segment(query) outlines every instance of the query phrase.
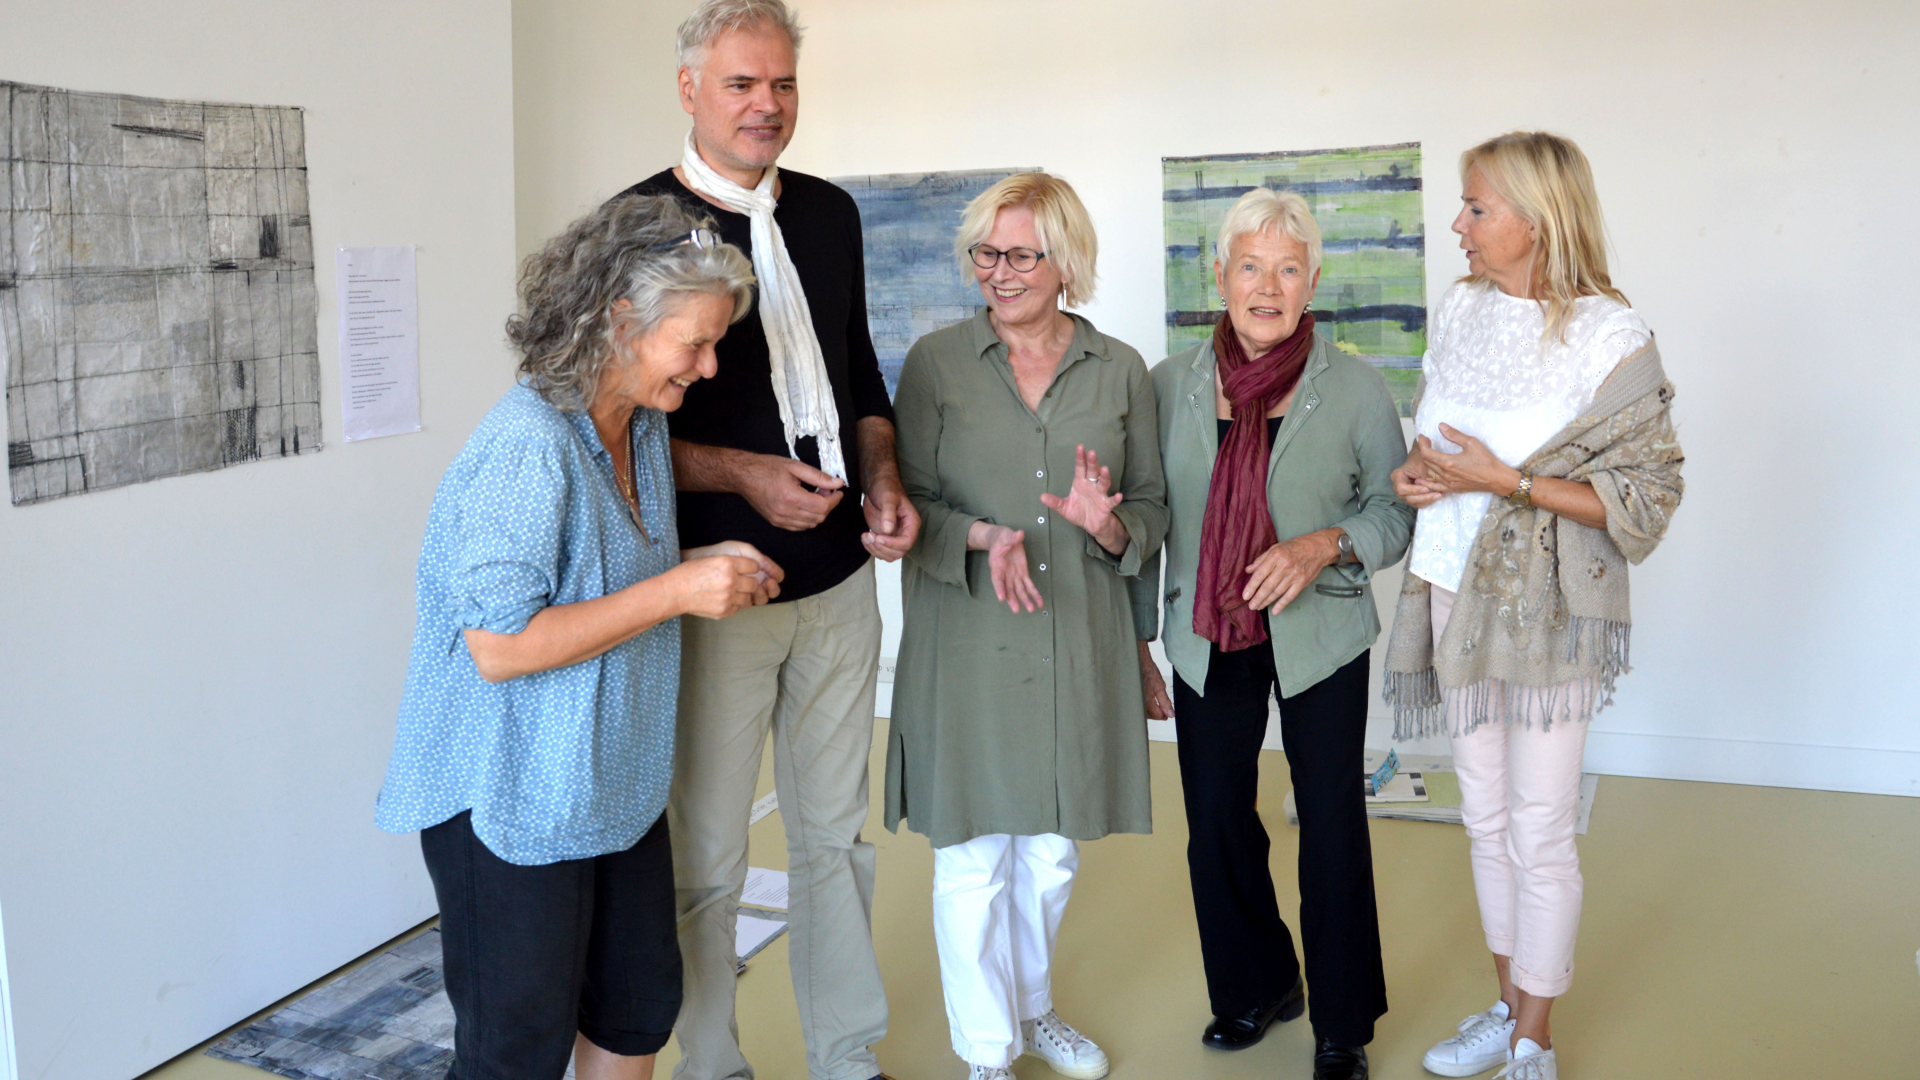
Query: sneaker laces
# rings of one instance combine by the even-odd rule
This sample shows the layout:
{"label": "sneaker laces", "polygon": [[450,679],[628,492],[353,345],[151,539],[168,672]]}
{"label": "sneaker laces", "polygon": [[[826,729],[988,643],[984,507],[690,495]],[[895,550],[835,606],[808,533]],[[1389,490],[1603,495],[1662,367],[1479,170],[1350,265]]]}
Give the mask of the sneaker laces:
{"label": "sneaker laces", "polygon": [[1446,1041],[1467,1048],[1484,1041],[1507,1027],[1508,1021],[1497,1018],[1492,1011],[1478,1013],[1460,1028],[1460,1034]]}
{"label": "sneaker laces", "polygon": [[1093,1042],[1059,1017],[1055,1011],[1050,1011],[1032,1021],[1036,1040],[1044,1039],[1072,1059],[1076,1059],[1097,1048]]}
{"label": "sneaker laces", "polygon": [[1008,1069],[975,1064],[971,1066],[969,1080],[1013,1080],[1014,1074]]}
{"label": "sneaker laces", "polygon": [[1492,1080],[1546,1080],[1549,1075],[1548,1064],[1555,1059],[1552,1050],[1545,1050],[1539,1053],[1513,1060],[1493,1075]]}

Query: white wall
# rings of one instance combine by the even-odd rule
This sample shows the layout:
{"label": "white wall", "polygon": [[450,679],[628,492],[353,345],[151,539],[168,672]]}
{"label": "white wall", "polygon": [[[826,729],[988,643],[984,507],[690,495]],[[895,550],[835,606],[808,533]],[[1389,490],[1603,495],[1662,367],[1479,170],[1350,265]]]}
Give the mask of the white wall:
{"label": "white wall", "polygon": [[[1912,317],[1920,223],[1908,193],[1920,162],[1911,111],[1920,94],[1920,7],[1896,2],[1434,3],[1400,0],[1328,5],[1130,0],[803,0],[802,117],[785,164],[824,176],[1041,163],[1075,182],[1100,228],[1102,289],[1088,316],[1153,358],[1164,349],[1159,157],[1413,141],[1424,143],[1430,303],[1465,267],[1447,227],[1458,207],[1453,162],[1473,142],[1513,127],[1543,127],[1574,136],[1592,157],[1617,248],[1614,276],[1656,330],[1678,392],[1689,492],[1667,544],[1634,575],[1636,668],[1590,738],[1590,768],[1632,774],[1920,795],[1920,713],[1908,683],[1920,636],[1920,587],[1912,573],[1920,485],[1903,466],[1920,376]],[[516,2],[519,233],[523,250],[598,198],[677,159],[686,124],[672,93],[671,28],[692,4]]]}
{"label": "white wall", "polygon": [[[319,297],[325,451],[17,508],[0,504],[0,891],[20,1077],[30,1080],[107,1080],[134,1076],[434,913],[416,841],[375,831],[372,810],[391,740],[413,621],[413,567],[434,485],[480,416],[511,380],[500,325],[513,306],[511,23],[507,0],[393,4],[354,0],[317,4],[278,0],[8,0],[0,17],[0,70],[6,78],[67,88],[206,100],[304,106]],[[349,445],[340,438],[332,257],[336,246],[419,243],[424,433]]]}

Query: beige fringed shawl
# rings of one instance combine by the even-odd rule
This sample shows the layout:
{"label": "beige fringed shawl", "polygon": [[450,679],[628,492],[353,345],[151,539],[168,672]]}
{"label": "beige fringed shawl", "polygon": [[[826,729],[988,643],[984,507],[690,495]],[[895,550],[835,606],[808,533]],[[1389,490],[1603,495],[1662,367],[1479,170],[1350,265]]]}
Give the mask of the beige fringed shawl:
{"label": "beige fringed shawl", "polygon": [[[1460,592],[1437,648],[1431,630],[1431,585],[1412,574],[1406,575],[1387,652],[1384,696],[1394,711],[1396,740],[1470,731],[1494,717],[1558,716],[1584,722],[1611,700],[1616,679],[1631,668],[1628,565],[1642,562],[1663,537],[1683,494],[1682,457],[1668,410],[1674,394],[1652,341],[1622,362],[1600,387],[1591,406],[1522,464],[1533,475],[1589,482],[1606,508],[1607,529],[1597,530],[1533,507],[1516,508],[1497,498],[1480,525]],[[1442,689],[1465,706],[1449,711],[1442,701]]]}

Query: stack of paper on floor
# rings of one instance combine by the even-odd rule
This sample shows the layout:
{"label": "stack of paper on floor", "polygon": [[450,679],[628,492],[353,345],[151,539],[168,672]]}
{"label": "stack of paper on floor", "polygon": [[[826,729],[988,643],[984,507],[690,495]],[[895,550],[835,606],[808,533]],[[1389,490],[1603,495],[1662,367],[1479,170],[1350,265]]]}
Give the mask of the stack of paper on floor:
{"label": "stack of paper on floor", "polygon": [[748,960],[788,929],[785,913],[788,906],[788,874],[782,871],[750,867],[741,898],[736,930],[736,952],[740,971],[744,971]]}
{"label": "stack of paper on floor", "polygon": [[[1450,756],[1405,755],[1399,757],[1400,770],[1379,796],[1367,796],[1367,816],[1375,818],[1461,824],[1459,785]],[[1599,777],[1594,774],[1584,774],[1581,781],[1575,832],[1584,836],[1588,830]],[[1371,776],[1384,762],[1388,751],[1367,751],[1363,762],[1364,769],[1359,780],[1364,789],[1369,785]],[[1288,825],[1297,828],[1299,821],[1292,789],[1285,796],[1284,809]],[[1424,801],[1395,794],[1416,786],[1424,789]]]}

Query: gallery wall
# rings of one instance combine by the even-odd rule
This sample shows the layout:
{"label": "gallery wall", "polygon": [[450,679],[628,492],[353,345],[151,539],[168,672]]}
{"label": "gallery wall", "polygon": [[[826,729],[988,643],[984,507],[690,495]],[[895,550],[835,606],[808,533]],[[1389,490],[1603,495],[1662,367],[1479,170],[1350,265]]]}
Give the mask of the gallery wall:
{"label": "gallery wall", "polygon": [[[1920,585],[1906,568],[1915,550],[1917,482],[1901,467],[1920,379],[1911,260],[1920,238],[1907,190],[1920,162],[1909,105],[1920,98],[1920,8],[1895,2],[1433,3],[1393,0],[1333,5],[1127,0],[806,0],[800,126],[784,164],[825,176],[1042,164],[1072,180],[1092,211],[1101,239],[1101,292],[1085,314],[1156,361],[1165,351],[1160,157],[1422,142],[1429,305],[1465,268],[1448,226],[1458,208],[1454,161],[1473,142],[1512,128],[1547,128],[1575,137],[1593,160],[1615,247],[1614,275],[1657,334],[1678,394],[1689,493],[1667,542],[1634,576],[1634,671],[1594,727],[1587,761],[1598,772],[1920,795],[1920,727],[1905,673],[1920,645]],[[638,5],[619,0],[520,0],[515,5],[516,180],[522,253],[597,200],[677,160],[687,124],[673,93],[672,31],[692,2]],[[1368,742],[1386,745],[1378,703]],[[886,613],[897,641],[897,589]],[[1397,571],[1381,579],[1390,606]]]}
{"label": "gallery wall", "polygon": [[[18,1075],[33,1080],[116,1080],[136,1075],[423,920],[436,910],[414,838],[378,833],[371,817],[392,735],[413,621],[413,568],[429,502],[442,471],[512,375],[500,328],[512,305],[513,207],[510,9],[506,0],[402,4],[208,0],[163,5],[120,0],[9,0],[0,19],[0,78],[78,90],[304,107],[318,294],[325,450],[0,510],[0,905]],[[337,246],[418,244],[423,433],[348,444],[341,439],[332,252]]]}

